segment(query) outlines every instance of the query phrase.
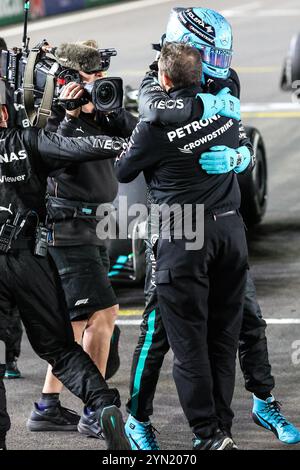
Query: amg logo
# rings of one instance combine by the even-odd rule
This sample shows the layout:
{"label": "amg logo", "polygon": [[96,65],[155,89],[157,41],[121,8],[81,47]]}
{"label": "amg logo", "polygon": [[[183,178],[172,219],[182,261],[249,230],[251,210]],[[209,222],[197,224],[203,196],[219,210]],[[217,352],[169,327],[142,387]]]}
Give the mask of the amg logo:
{"label": "amg logo", "polygon": [[184,103],[182,99],[175,100],[169,99],[171,100],[161,100],[157,102],[154,103],[154,107],[158,109],[163,109],[161,110],[168,109],[183,109],[184,107]]}
{"label": "amg logo", "polygon": [[89,298],[85,298],[87,299],[83,299],[76,301],[75,306],[78,306],[87,304],[89,302]]}
{"label": "amg logo", "polygon": [[0,163],[10,163],[14,161],[23,160],[21,159],[26,159],[28,155],[27,154],[25,150],[20,150],[17,154],[14,152],[12,152],[9,154],[6,153],[2,155],[0,153]]}
{"label": "amg logo", "polygon": [[26,175],[24,173],[23,175],[19,175],[15,177],[10,177],[5,175],[1,175],[0,178],[0,183],[14,183],[18,182],[25,181],[25,179]]}
{"label": "amg logo", "polygon": [[176,129],[176,130],[168,132],[167,134],[170,142],[173,142],[175,138],[180,139],[185,137],[206,127],[221,118],[220,117],[219,115],[216,115],[206,120],[196,121],[194,121],[182,127]]}

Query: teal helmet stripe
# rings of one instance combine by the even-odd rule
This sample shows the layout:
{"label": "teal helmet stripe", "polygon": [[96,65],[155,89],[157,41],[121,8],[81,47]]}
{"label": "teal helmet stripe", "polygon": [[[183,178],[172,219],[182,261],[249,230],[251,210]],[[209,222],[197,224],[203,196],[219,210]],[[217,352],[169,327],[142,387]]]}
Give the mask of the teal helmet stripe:
{"label": "teal helmet stripe", "polygon": [[147,322],[147,331],[142,349],[139,356],[138,362],[134,379],[132,397],[131,396],[132,404],[131,409],[131,413],[134,417],[137,412],[140,388],[142,376],[144,369],[146,360],[151,346],[153,342],[153,335],[155,330],[156,310],[154,309],[149,315]]}
{"label": "teal helmet stripe", "polygon": [[[189,32],[193,34],[205,43],[211,46],[215,46],[215,30],[212,26],[205,22],[198,16],[194,13],[192,8],[188,8],[190,9],[185,10],[178,15],[178,19],[181,23]],[[201,23],[196,24],[197,18]]]}

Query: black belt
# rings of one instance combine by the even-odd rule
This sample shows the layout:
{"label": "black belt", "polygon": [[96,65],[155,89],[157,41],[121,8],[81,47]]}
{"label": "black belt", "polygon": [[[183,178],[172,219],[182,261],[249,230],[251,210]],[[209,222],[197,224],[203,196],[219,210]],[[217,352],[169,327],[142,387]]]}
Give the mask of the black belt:
{"label": "black belt", "polygon": [[33,249],[35,242],[33,238],[21,238],[14,240],[11,245],[11,247],[8,253],[15,250],[32,249]]}
{"label": "black belt", "polygon": [[51,196],[48,196],[47,201],[47,210],[50,223],[53,222],[57,222],[72,218],[84,218],[97,219],[97,210],[100,203],[93,203],[78,201],[68,200],[68,199]]}

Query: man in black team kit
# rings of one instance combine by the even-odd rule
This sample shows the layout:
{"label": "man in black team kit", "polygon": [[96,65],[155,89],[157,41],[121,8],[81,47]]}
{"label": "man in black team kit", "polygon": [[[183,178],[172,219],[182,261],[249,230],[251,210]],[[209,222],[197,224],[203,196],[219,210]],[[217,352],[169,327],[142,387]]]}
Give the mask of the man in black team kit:
{"label": "man in black team kit", "polygon": [[[235,171],[247,169],[252,159],[233,158],[232,171],[224,175],[208,175],[198,164],[199,156],[211,146],[225,145],[233,149],[239,146],[239,126],[238,121],[217,115],[208,120],[199,120],[197,113],[179,127],[175,125],[162,126],[140,121],[131,138],[130,145],[116,164],[117,175],[120,182],[130,182],[143,170],[153,203],[171,208],[176,204],[184,211],[188,204],[196,231],[203,222],[197,218],[198,205],[204,205],[204,245],[191,248],[186,247],[189,236],[186,232],[178,238],[177,228],[178,218],[174,216],[168,238],[164,236],[165,225],[170,221],[164,219],[164,209],[162,210],[157,252],[156,280],[158,300],[164,325],[175,357],[173,373],[181,405],[195,436],[193,448],[197,450],[230,450],[235,446],[230,433],[233,415],[230,407],[235,383],[235,359],[242,318],[243,302],[247,268],[247,246],[243,221],[238,211],[240,204],[240,193]],[[184,44],[171,44],[164,45],[159,60],[159,80],[161,85],[169,94],[171,100],[179,101],[182,97],[194,97],[202,91],[200,84],[202,70],[200,53],[194,48]],[[155,311],[153,311],[148,334],[150,340],[155,320]]]}
{"label": "man in black team kit", "polygon": [[[18,368],[17,361],[20,355],[21,349],[21,343],[23,330],[19,314],[15,308],[7,321],[3,319],[3,326],[5,322],[8,325],[5,329],[5,338],[3,338],[6,347],[5,358],[5,362],[6,366],[5,371],[5,378],[13,379],[22,377]],[[10,122],[9,126],[15,125],[16,112],[14,108],[12,93],[10,88],[7,83],[6,88],[6,100],[9,111]],[[0,54],[3,50],[7,51],[7,45],[4,38],[0,37]]]}
{"label": "man in black team kit", "polygon": [[[2,358],[0,354],[0,450],[6,450],[6,435],[10,427],[10,419],[6,407],[6,400],[5,389],[3,381],[4,376],[6,368],[5,363],[2,363],[4,358],[4,353]],[[6,329],[2,327],[3,322],[1,317],[0,326],[0,351],[1,349],[2,343],[6,336]]]}
{"label": "man in black team kit", "polygon": [[[50,247],[49,251],[59,272],[76,341],[81,344],[106,379],[111,378],[120,364],[118,350],[119,327],[114,325],[118,314],[118,302],[108,275],[109,267],[109,256],[104,241],[99,238],[96,231],[99,220],[96,215],[97,209],[101,204],[112,203],[117,195],[118,183],[115,174],[113,160],[87,162],[79,166],[73,165],[48,179],[47,195],[48,225],[51,230]],[[80,137],[103,134],[124,137],[130,136],[137,122],[136,118],[122,108],[107,114],[95,109],[94,103],[90,102],[74,110],[65,112],[63,108],[55,107],[52,117],[48,120],[47,129],[69,137]],[[59,397],[63,386],[53,375],[49,366],[41,397],[35,405],[27,424],[27,428],[32,431],[78,431],[96,437],[101,437],[101,432],[95,411],[84,408],[81,419],[78,414],[60,405]],[[96,62],[92,64],[94,68],[80,68],[81,60],[78,66],[82,81],[90,86],[105,75],[96,42],[91,41],[70,45],[85,60],[88,55],[95,54]],[[82,92],[82,85],[70,82],[61,94],[61,98],[67,100]],[[70,60],[70,53],[65,52],[66,60]]]}
{"label": "man in black team kit", "polygon": [[[0,314],[6,316],[17,305],[29,340],[35,352],[52,365],[53,372],[73,394],[81,398],[87,407],[98,412],[98,419],[109,449],[128,449],[129,445],[124,433],[119,394],[116,389],[109,389],[104,379],[92,361],[79,345],[75,342],[57,272],[53,263],[47,255],[47,233],[44,226],[46,213],[45,199],[47,176],[77,161],[115,158],[124,144],[123,139],[103,136],[86,138],[79,140],[64,137],[33,128],[27,130],[7,129],[8,113],[3,99],[0,109],[0,266],[1,273],[0,292]],[[8,428],[8,420],[5,408],[2,379],[0,374],[0,429],[1,447],[5,447],[5,432]]]}
{"label": "man in black team kit", "polygon": [[[147,264],[145,290],[146,303],[140,335],[133,358],[130,387],[130,398],[127,404],[127,408],[130,415],[126,424],[127,433],[132,435],[142,449],[159,448],[149,419],[153,412],[153,400],[161,366],[165,355],[169,349],[168,340],[160,317],[155,282],[155,262],[150,239],[146,243],[146,256]],[[280,404],[273,398],[274,379],[272,375],[265,332],[266,326],[257,300],[255,287],[250,273],[248,270],[242,326],[239,342],[239,356],[241,368],[244,375],[246,389],[253,394],[253,418],[256,423],[271,431],[283,442],[292,444],[300,442],[300,434],[296,427],[287,421],[280,411]],[[200,50],[204,57],[203,62],[202,87],[208,93],[216,94],[224,87],[229,87],[234,96],[240,97],[240,82],[236,72],[229,68],[232,51],[232,38],[231,27],[226,19],[213,10],[201,8],[176,8],[172,12],[165,37],[167,41],[187,42]],[[140,86],[139,103],[140,119],[152,122],[176,123],[180,125],[189,118],[198,103],[192,98],[183,98],[180,107],[170,107],[170,98],[157,84],[157,62],[155,62]],[[247,137],[242,123],[240,121],[240,139],[237,151],[253,156],[253,149],[251,143]],[[201,166],[208,171],[213,159],[221,159],[221,151],[210,151]],[[155,309],[155,322],[150,342],[146,340],[151,320],[151,314]],[[223,148],[223,163],[232,150]],[[225,173],[231,169],[226,167],[214,171]],[[229,39],[227,46],[228,50],[224,50],[226,34]],[[214,41],[213,47],[208,47],[207,41]],[[207,35],[207,30],[214,34]],[[224,42],[222,47],[219,37]],[[132,441],[132,447],[137,447]]]}

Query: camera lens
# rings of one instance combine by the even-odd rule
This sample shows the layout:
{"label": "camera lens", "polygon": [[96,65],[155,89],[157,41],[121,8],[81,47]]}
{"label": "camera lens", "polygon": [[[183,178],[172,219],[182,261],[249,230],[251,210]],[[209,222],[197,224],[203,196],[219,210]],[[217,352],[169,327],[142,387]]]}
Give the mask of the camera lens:
{"label": "camera lens", "polygon": [[100,78],[93,83],[93,88],[89,92],[91,96],[91,100],[95,106],[97,110],[104,112],[108,112],[122,107],[123,97],[123,91],[122,80],[118,78]]}
{"label": "camera lens", "polygon": [[102,83],[101,83],[97,90],[96,95],[97,93],[97,101],[99,101],[102,105],[106,106],[110,104],[115,100],[116,96],[116,92],[115,88],[112,83],[106,82]]}

